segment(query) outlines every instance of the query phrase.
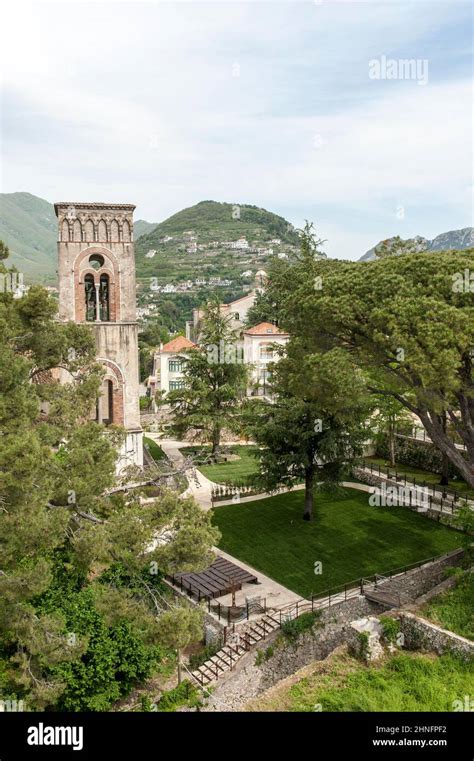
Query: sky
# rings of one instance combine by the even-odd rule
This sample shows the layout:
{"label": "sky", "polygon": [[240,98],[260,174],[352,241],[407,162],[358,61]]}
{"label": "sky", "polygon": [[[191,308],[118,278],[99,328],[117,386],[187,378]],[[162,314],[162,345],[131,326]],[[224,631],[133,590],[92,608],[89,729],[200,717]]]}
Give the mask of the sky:
{"label": "sky", "polygon": [[[284,216],[298,228],[311,219],[329,256],[356,259],[380,240],[394,235],[434,237],[445,231],[472,225],[472,4],[461,0],[359,1],[314,0],[226,2],[34,2],[16,0],[1,11],[0,191],[27,191],[51,201],[106,201],[136,203],[135,217],[157,222],[204,199],[254,204]],[[413,69],[403,68],[403,60],[414,60]]]}

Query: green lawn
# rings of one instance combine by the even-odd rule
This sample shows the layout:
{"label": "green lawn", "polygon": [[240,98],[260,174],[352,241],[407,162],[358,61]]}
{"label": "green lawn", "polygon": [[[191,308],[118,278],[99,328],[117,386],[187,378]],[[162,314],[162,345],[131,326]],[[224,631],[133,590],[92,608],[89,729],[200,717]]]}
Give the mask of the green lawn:
{"label": "green lawn", "polygon": [[465,696],[472,696],[474,689],[474,663],[463,661],[447,654],[439,657],[408,653],[401,653],[393,656],[382,665],[365,666],[359,661],[346,655],[333,656],[325,662],[312,674],[289,687],[284,685],[252,702],[247,709],[252,711],[312,712],[316,710],[336,712],[371,712],[375,711],[414,712],[450,712],[456,709]]}
{"label": "green lawn", "polygon": [[166,456],[161,447],[153,440],[147,437],[144,437],[144,445],[148,447],[149,452],[153,459],[157,462],[161,460],[166,459]]}
{"label": "green lawn", "polygon": [[[367,493],[346,488],[342,495],[317,495],[315,499],[314,519],[310,522],[303,521],[303,490],[251,502],[214,507],[214,522],[223,534],[219,546],[225,551],[249,564],[304,597],[376,572],[384,573],[453,549],[461,545],[461,534],[402,507],[382,508],[369,506]],[[314,574],[315,561],[322,561],[322,575]]]}
{"label": "green lawn", "polygon": [[[397,473],[405,475],[409,481],[415,480],[419,483],[425,482],[429,485],[435,485],[441,487],[439,483],[440,479],[440,475],[414,466],[399,464],[397,463],[396,469]],[[460,479],[450,480],[447,489],[454,489],[462,495],[470,496],[474,497],[474,492],[464,480]],[[384,469],[390,468],[391,472],[395,469],[390,466],[389,461],[382,458],[374,457],[366,457],[366,462],[375,465],[379,465]]]}
{"label": "green lawn", "polygon": [[474,573],[465,572],[455,588],[449,590],[433,599],[422,608],[420,613],[440,626],[474,641]]}
{"label": "green lawn", "polygon": [[[205,465],[199,465],[199,458],[197,461],[198,467],[204,476],[217,483],[239,486],[247,485],[252,477],[258,472],[258,462],[252,454],[258,450],[255,446],[237,445],[228,448],[230,454],[239,456],[238,460]],[[201,452],[205,455],[210,453],[210,447],[187,447],[180,450],[183,454],[188,454],[196,452]],[[223,452],[223,459],[227,455]]]}

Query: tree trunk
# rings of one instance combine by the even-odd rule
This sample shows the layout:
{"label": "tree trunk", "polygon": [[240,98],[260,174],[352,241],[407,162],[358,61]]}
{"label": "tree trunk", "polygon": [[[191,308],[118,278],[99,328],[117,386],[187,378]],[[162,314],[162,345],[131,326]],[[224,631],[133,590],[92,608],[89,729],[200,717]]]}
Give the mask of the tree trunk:
{"label": "tree trunk", "polygon": [[449,466],[450,462],[448,458],[445,454],[442,454],[442,465],[440,481],[439,480],[440,485],[449,485]]}
{"label": "tree trunk", "polygon": [[220,443],[221,431],[220,426],[216,425],[213,429],[212,434],[212,445],[211,454],[214,459],[219,453],[220,447]]}
{"label": "tree trunk", "polygon": [[[431,440],[450,461],[456,468],[464,480],[474,489],[474,468],[472,463],[462,455],[462,451],[456,447],[454,443],[447,434],[443,432],[442,427],[431,420],[426,412],[419,411],[418,414]],[[471,453],[468,451],[468,458]]]}
{"label": "tree trunk", "polygon": [[180,649],[177,649],[177,663],[178,681],[178,685],[181,684],[182,678],[181,653],[180,655]]}
{"label": "tree trunk", "polygon": [[312,518],[313,506],[313,496],[314,474],[314,466],[310,464],[305,470],[305,489],[304,512],[303,519],[309,522]]}
{"label": "tree trunk", "polygon": [[[442,452],[442,465],[440,481],[440,485],[449,485],[449,460],[446,454]],[[447,430],[447,426],[446,413],[444,413],[440,418],[442,426],[443,432],[445,435]]]}
{"label": "tree trunk", "polygon": [[389,433],[389,452],[390,466],[394,469],[396,464],[395,445],[395,436],[393,430],[391,429]]}

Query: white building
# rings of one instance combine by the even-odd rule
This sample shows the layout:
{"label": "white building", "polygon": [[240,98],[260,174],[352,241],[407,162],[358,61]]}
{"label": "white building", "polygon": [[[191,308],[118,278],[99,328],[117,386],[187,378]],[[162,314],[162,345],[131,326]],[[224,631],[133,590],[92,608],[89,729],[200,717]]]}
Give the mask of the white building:
{"label": "white building", "polygon": [[[221,313],[229,317],[229,326],[235,332],[237,348],[241,349],[244,363],[250,366],[250,380],[247,392],[249,396],[259,395],[264,396],[271,396],[269,363],[278,360],[278,354],[275,348],[286,344],[290,336],[271,323],[263,322],[251,328],[244,328],[248,313],[254,303],[258,289],[263,288],[267,275],[262,269],[255,277],[259,287],[242,297],[227,304],[220,304]],[[158,389],[164,392],[178,389],[184,385],[183,368],[183,360],[186,356],[186,352],[199,344],[201,322],[205,309],[194,309],[193,320],[186,323],[186,338],[179,336],[161,347],[154,355],[153,375],[146,382],[152,397]]]}
{"label": "white building", "polygon": [[230,242],[230,246],[232,249],[245,250],[249,248],[249,244],[245,237],[242,237],[235,241]]}
{"label": "white building", "polygon": [[149,388],[152,398],[157,390],[166,392],[179,389],[184,385],[183,372],[183,361],[186,356],[186,351],[195,347],[194,343],[183,336],[178,336],[167,343],[161,346],[154,356],[152,376],[147,379],[147,388]]}
{"label": "white building", "polygon": [[[240,334],[241,332],[249,310],[255,301],[256,291],[252,291],[244,296],[234,301],[227,304],[221,304],[220,309],[223,314],[232,318],[229,322],[231,328]],[[193,309],[193,320],[186,323],[186,335],[188,339],[199,340],[200,323],[204,315],[204,308]]]}
{"label": "white building", "polygon": [[276,347],[285,345],[289,339],[289,335],[280,330],[277,326],[267,322],[263,322],[243,332],[243,349],[244,363],[251,366],[248,396],[271,396],[271,375],[268,367],[269,363],[278,361],[279,356]]}

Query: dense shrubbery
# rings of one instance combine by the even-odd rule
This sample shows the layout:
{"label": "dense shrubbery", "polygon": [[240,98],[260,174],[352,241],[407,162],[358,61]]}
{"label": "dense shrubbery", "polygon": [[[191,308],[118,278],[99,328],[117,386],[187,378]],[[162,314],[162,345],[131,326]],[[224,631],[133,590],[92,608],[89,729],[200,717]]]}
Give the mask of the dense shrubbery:
{"label": "dense shrubbery", "polygon": [[200,704],[200,694],[197,688],[187,680],[183,680],[178,686],[162,694],[156,706],[157,712],[173,712],[178,708],[185,705],[192,707],[198,707]]}
{"label": "dense shrubbery", "polygon": [[[442,454],[435,446],[421,442],[417,442],[412,440],[397,438],[395,443],[396,463],[414,467],[441,474],[442,470]],[[376,456],[389,460],[389,444],[386,436],[381,435],[376,442]],[[459,474],[452,464],[449,462],[449,479],[459,478]]]}
{"label": "dense shrubbery", "polygon": [[[96,587],[90,584],[83,586],[84,580],[58,557],[55,567],[55,581],[37,603],[38,612],[46,614],[60,614],[64,621],[64,634],[73,641],[80,640],[85,642],[85,651],[80,659],[69,662],[62,662],[50,669],[50,676],[64,683],[66,687],[53,707],[57,710],[70,711],[107,711],[115,701],[129,692],[134,685],[148,677],[159,664],[170,656],[169,650],[149,643],[138,625],[124,617],[111,624],[104,613],[97,606]],[[117,565],[106,572],[99,581],[117,588],[124,586],[134,592],[134,584],[122,567]]]}

